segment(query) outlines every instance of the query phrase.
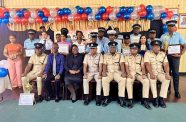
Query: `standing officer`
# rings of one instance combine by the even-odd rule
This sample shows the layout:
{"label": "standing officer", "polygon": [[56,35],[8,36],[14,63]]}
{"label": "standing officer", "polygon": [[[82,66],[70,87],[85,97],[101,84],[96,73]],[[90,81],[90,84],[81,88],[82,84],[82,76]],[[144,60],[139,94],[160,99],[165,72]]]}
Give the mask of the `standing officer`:
{"label": "standing officer", "polygon": [[27,49],[34,49],[35,48],[34,44],[40,42],[38,41],[40,40],[35,38],[36,31],[32,29],[30,29],[29,28],[28,33],[29,38],[24,41],[24,48]]}
{"label": "standing officer", "polygon": [[104,97],[103,106],[107,106],[109,104],[110,100],[109,98],[110,84],[111,81],[114,80],[118,83],[118,90],[119,102],[120,106],[124,107],[126,106],[125,95],[125,90],[126,78],[124,64],[124,57],[120,53],[116,53],[116,50],[117,42],[109,42],[108,44],[110,48],[110,53],[105,54],[104,57],[103,67],[102,82]]}
{"label": "standing officer", "polygon": [[130,36],[129,35],[125,35],[124,38],[124,43],[122,45],[122,54],[125,56],[130,55],[130,46],[129,48],[130,42]]}
{"label": "standing officer", "polygon": [[[166,106],[165,101],[164,103],[164,98],[167,98],[167,94],[169,85],[170,83],[169,66],[166,54],[165,53],[160,51],[161,43],[162,45],[161,41],[157,40],[156,40],[152,42],[151,43],[152,47],[152,51],[148,51],[145,53],[144,60],[146,68],[149,74],[148,76],[150,80],[150,85],[154,100],[153,103],[154,106],[157,107],[161,106],[163,108],[167,107]],[[157,96],[157,81],[158,79],[161,83],[160,97]]]}
{"label": "standing officer", "polygon": [[169,46],[174,45],[179,45],[181,46],[181,50],[180,54],[168,54],[168,58],[170,69],[172,71],[170,71],[173,77],[173,81],[175,93],[175,97],[179,99],[180,97],[181,99],[181,96],[179,92],[179,69],[180,59],[181,55],[185,52],[186,48],[186,46],[185,41],[180,33],[176,32],[174,32],[175,26],[175,24],[178,22],[174,20],[169,20],[171,21],[167,21],[166,24],[168,27],[168,33],[163,34],[160,39],[163,43],[163,47],[166,52],[167,52]]}
{"label": "standing officer", "polygon": [[156,38],[157,40],[156,35],[156,29],[151,28],[148,30],[149,36],[149,38],[147,40],[147,49],[150,50],[152,49],[151,44],[151,42],[155,40]]}
{"label": "standing officer", "polygon": [[147,99],[148,101],[149,95],[149,89],[150,85],[149,84],[149,80],[146,75],[144,64],[143,57],[139,54],[138,54],[140,47],[141,46],[137,43],[132,43],[134,44],[130,44],[130,47],[131,55],[127,56],[126,55],[125,66],[127,74],[127,88],[129,103],[128,102],[128,107],[131,108],[133,107],[133,84],[135,80],[137,80],[141,82],[143,86],[143,98],[142,103],[145,108],[150,109],[151,109],[150,104],[149,106]]}
{"label": "standing officer", "polygon": [[42,92],[42,78],[43,72],[45,68],[47,61],[47,55],[42,52],[43,44],[39,43],[35,43],[35,51],[36,53],[30,57],[30,59],[27,66],[26,67],[24,73],[22,75],[22,79],[23,89],[24,93],[29,92],[32,90],[32,86],[28,83],[31,82],[29,81],[36,80],[37,84],[38,95],[38,99],[35,101],[40,102],[42,102],[43,98],[41,94]]}
{"label": "standing officer", "polygon": [[141,36],[142,35],[138,33],[140,33],[141,25],[137,24],[135,24],[132,26],[133,30],[133,34],[130,35],[131,43],[131,44],[134,43],[139,43],[139,41]]}
{"label": "standing officer", "polygon": [[100,106],[101,104],[100,96],[101,94],[101,87],[102,89],[101,83],[102,67],[103,63],[103,59],[102,54],[98,53],[97,52],[97,48],[98,44],[96,43],[91,43],[89,44],[90,52],[90,53],[85,55],[84,62],[83,60],[84,68],[84,73],[83,84],[85,97],[84,104],[87,105],[88,105],[90,101],[89,98],[89,83],[92,79],[96,79],[95,80],[97,84],[96,85],[96,105]]}

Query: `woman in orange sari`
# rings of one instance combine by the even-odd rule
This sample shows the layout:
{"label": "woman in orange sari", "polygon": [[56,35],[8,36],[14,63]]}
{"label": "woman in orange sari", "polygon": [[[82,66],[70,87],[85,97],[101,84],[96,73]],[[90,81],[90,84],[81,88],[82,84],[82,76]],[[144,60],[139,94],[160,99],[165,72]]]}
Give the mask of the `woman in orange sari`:
{"label": "woman in orange sari", "polygon": [[9,38],[10,43],[6,44],[4,48],[4,56],[7,57],[8,68],[11,82],[12,88],[16,88],[17,87],[21,88],[22,87],[21,80],[21,76],[23,68],[23,63],[22,59],[23,55],[23,49],[22,45],[17,42],[16,37],[15,35],[10,35]]}

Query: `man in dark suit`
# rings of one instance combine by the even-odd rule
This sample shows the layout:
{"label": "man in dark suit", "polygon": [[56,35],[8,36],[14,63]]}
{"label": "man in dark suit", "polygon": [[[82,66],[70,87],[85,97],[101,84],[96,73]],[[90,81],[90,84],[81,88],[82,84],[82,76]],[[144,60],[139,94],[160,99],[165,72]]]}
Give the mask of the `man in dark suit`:
{"label": "man in dark suit", "polygon": [[60,86],[61,78],[63,73],[64,67],[64,56],[58,52],[58,48],[59,48],[57,43],[54,43],[52,46],[52,52],[53,53],[49,54],[46,66],[44,73],[44,79],[45,77],[44,84],[46,91],[47,95],[46,93],[46,100],[49,101],[50,101],[52,97],[52,94],[51,81],[53,81],[54,79],[55,83],[55,102],[59,102],[60,98],[59,99]]}

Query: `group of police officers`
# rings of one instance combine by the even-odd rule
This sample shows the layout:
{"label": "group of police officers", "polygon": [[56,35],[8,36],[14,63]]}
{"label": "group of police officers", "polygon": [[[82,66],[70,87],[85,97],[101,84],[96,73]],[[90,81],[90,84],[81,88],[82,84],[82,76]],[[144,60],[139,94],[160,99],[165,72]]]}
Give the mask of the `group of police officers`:
{"label": "group of police officers", "polygon": [[[179,71],[178,71],[180,56],[184,53],[185,49],[185,41],[179,33],[172,31],[177,21],[171,20],[166,23],[168,26],[169,32],[163,35],[160,40],[154,37],[154,39],[149,38],[147,43],[151,48],[145,52],[145,54],[143,57],[139,52],[142,46],[138,43],[141,35],[139,33],[140,25],[138,24],[133,25],[133,33],[129,37],[125,36],[124,39],[131,41],[127,48],[131,51],[129,55],[124,55],[118,51],[123,43],[115,39],[116,30],[108,30],[109,39],[103,36],[101,38],[94,33],[92,33],[92,37],[97,38],[97,42],[92,42],[88,44],[89,53],[85,54],[83,65],[83,75],[84,105],[88,105],[90,102],[89,82],[90,82],[94,79],[96,82],[96,106],[107,106],[111,101],[109,95],[110,89],[110,85],[111,81],[115,81],[118,85],[118,102],[121,107],[127,107],[131,108],[134,106],[133,99],[133,85],[135,81],[141,82],[142,86],[142,99],[141,103],[146,109],[151,109],[151,106],[149,104],[149,93],[150,88],[153,96],[153,106],[158,107],[166,108],[166,105],[164,99],[167,98],[168,89],[169,87],[171,78],[170,73],[174,74],[173,75],[173,79],[175,91],[175,98],[181,98],[178,87],[179,83]],[[43,72],[45,71],[45,67],[47,63],[47,55],[42,52],[43,44],[39,43],[35,43],[35,54],[31,57],[25,70],[22,76],[22,80],[23,88],[24,92],[30,92],[33,86],[28,83],[35,79],[37,83],[38,97],[38,101],[42,101],[42,84]],[[178,44],[182,46],[180,54],[168,55],[166,47],[174,44]],[[103,51],[106,50],[105,54],[97,52],[99,44],[102,44]],[[158,95],[157,85],[157,81],[161,81],[161,87],[160,92]],[[52,65],[52,69],[56,68],[57,64]],[[59,80],[60,76],[56,77],[57,75],[56,73],[55,80]],[[106,31],[102,28],[98,28],[101,29],[97,31]],[[57,42],[52,44],[57,46]],[[101,95],[103,89],[103,97]],[[59,99],[55,100],[59,102]],[[55,48],[53,45],[52,49]],[[127,91],[127,94],[124,92]]]}

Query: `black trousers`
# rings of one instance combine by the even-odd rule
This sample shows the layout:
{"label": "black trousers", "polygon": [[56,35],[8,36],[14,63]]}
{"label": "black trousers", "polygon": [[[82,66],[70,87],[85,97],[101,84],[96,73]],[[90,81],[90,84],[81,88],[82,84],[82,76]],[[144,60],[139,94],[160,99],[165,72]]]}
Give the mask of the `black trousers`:
{"label": "black trousers", "polygon": [[51,75],[47,76],[47,77],[44,81],[44,87],[47,93],[47,95],[52,96],[53,96],[52,86],[52,82],[50,82],[54,80],[56,81],[54,82],[55,86],[55,96],[58,96],[59,98],[60,92],[60,85],[61,79],[59,80],[55,80],[55,78],[55,76],[54,75]]}
{"label": "black trousers", "polygon": [[172,75],[173,79],[174,88],[175,92],[179,92],[179,70],[180,58],[176,58],[170,55],[167,56],[168,58],[170,69],[170,74]]}

